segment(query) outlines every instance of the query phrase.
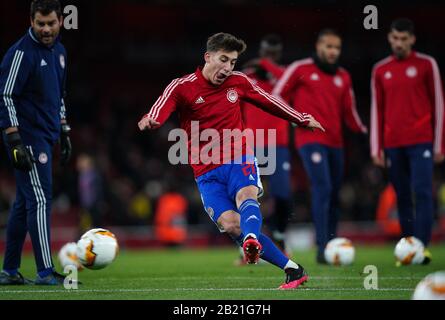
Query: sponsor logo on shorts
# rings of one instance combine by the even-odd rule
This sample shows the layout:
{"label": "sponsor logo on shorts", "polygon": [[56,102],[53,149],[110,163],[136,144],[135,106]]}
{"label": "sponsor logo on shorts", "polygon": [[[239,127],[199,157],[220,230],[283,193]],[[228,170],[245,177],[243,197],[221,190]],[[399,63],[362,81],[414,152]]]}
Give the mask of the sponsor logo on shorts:
{"label": "sponsor logo on shorts", "polygon": [[214,215],[214,211],[212,207],[206,207],[206,211],[207,213],[210,217],[211,218],[213,219]]}
{"label": "sponsor logo on shorts", "polygon": [[313,163],[320,163],[322,160],[322,155],[318,152],[314,152],[313,154],[312,152],[311,159]]}

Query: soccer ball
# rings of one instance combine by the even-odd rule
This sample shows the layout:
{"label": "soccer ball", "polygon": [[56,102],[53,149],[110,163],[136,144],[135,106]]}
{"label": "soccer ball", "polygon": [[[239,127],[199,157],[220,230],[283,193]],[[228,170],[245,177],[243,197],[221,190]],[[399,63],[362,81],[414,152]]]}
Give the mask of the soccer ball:
{"label": "soccer ball", "polygon": [[118,254],[119,247],[115,235],[108,230],[99,228],[98,228],[87,231],[77,243],[77,253],[81,264],[87,268],[96,270],[104,268],[113,262]]}
{"label": "soccer ball", "polygon": [[400,239],[395,248],[394,253],[398,264],[406,265],[413,264],[421,264],[424,259],[424,246],[422,242],[418,239],[411,236]]}
{"label": "soccer ball", "polygon": [[332,265],[349,265],[353,263],[355,255],[355,250],[353,245],[351,241],[346,238],[341,237],[339,238],[335,238],[329,241],[325,248],[324,255],[327,262]]}
{"label": "soccer ball", "polygon": [[66,266],[71,265],[75,266],[78,270],[82,270],[84,268],[83,267],[79,261],[77,254],[77,245],[75,242],[71,242],[66,244],[60,249],[58,256],[59,262],[64,270]]}
{"label": "soccer ball", "polygon": [[428,275],[421,281],[419,283],[416,288],[412,297],[413,300],[445,300],[445,271],[440,271]]}

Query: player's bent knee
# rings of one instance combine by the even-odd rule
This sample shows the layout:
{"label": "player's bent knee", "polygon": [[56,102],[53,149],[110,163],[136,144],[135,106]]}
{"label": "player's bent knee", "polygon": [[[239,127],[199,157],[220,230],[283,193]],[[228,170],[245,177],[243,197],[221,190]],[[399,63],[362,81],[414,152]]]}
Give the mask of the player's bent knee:
{"label": "player's bent knee", "polygon": [[245,200],[250,199],[257,200],[258,194],[258,187],[251,185],[253,186],[248,186],[243,188],[239,190],[236,196],[236,202],[238,208]]}

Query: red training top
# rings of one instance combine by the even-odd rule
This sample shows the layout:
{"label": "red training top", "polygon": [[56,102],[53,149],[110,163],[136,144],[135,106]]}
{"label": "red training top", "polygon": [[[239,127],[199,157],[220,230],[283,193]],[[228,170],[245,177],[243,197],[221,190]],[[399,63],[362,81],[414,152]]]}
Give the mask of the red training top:
{"label": "red training top", "polygon": [[352,131],[365,133],[367,129],[362,123],[356,109],[354,93],[352,87],[351,79],[348,72],[342,68],[338,68],[337,72],[332,75],[322,71],[314,62],[312,58],[299,60],[289,65],[285,72],[274,88],[272,94],[280,96],[293,105],[304,111],[313,115],[320,123],[325,128],[326,132],[317,131],[313,132],[306,130],[297,128],[295,135],[296,147],[299,148],[309,143],[317,143],[332,147],[343,148],[343,136],[342,131],[344,122]]}
{"label": "red training top", "polygon": [[[144,117],[149,117],[163,124],[174,110],[178,111],[180,120],[180,126],[187,133],[188,143],[189,161],[196,177],[201,175],[221,165],[235,159],[239,151],[243,155],[247,154],[246,142],[242,139],[242,151],[238,150],[238,143],[234,143],[237,139],[224,139],[224,129],[234,130],[235,129],[244,130],[240,107],[240,101],[248,102],[268,112],[304,127],[309,123],[308,114],[297,112],[278,98],[272,96],[257,86],[243,73],[234,71],[220,86],[214,86],[203,77],[201,68],[198,68],[195,73],[173,80],[166,88],[162,94]],[[221,153],[215,154],[219,161],[210,161],[209,157],[213,159],[215,148],[209,150],[209,145],[214,147],[219,144]],[[199,132],[196,126],[192,126],[192,121],[199,121]],[[206,129],[214,129],[206,132],[206,137],[201,136],[202,131]],[[230,148],[231,152],[221,152],[226,148]],[[217,140],[216,135],[222,139]]]}
{"label": "red training top", "polygon": [[430,56],[413,51],[407,58],[399,60],[392,56],[387,57],[376,64],[373,69],[371,83],[372,100],[371,109],[371,130],[370,143],[372,156],[377,156],[383,148],[399,147],[422,143],[434,143],[434,153],[444,153],[444,107],[442,86],[438,67],[436,61]]}

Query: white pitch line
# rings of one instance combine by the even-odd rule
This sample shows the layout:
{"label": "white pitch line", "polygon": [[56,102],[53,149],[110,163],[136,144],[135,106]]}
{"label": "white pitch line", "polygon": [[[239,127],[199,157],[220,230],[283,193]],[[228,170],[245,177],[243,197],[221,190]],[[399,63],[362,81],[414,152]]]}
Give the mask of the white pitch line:
{"label": "white pitch line", "polygon": [[295,290],[280,290],[276,288],[150,288],[148,289],[78,289],[68,290],[64,289],[56,290],[0,290],[0,297],[2,293],[21,293],[19,294],[28,293],[120,293],[125,292],[129,293],[148,292],[156,292],[193,291],[277,291],[281,292],[318,291],[367,291],[371,292],[386,291],[413,291],[413,288],[382,288],[375,290],[367,290],[363,288],[299,288]]}
{"label": "white pitch line", "polygon": [[[366,276],[341,276],[337,277],[333,276],[310,276],[309,274],[309,279],[320,280],[363,280]],[[419,276],[412,277],[390,276],[379,276],[378,279],[381,280],[419,280],[424,278]],[[171,281],[173,277],[157,277],[153,278],[147,277],[142,278],[137,278],[132,280],[141,280],[160,281],[167,280]],[[230,276],[224,278],[227,280],[244,280],[255,279],[255,276]],[[174,277],[175,280],[203,280],[202,276],[185,276],[183,277]],[[273,277],[269,276],[267,277],[261,277],[261,279],[266,280],[279,280],[280,276]],[[215,279],[220,279],[219,277],[211,278],[213,277],[208,277],[206,281]],[[106,281],[115,280],[120,280],[117,278],[107,278]]]}

